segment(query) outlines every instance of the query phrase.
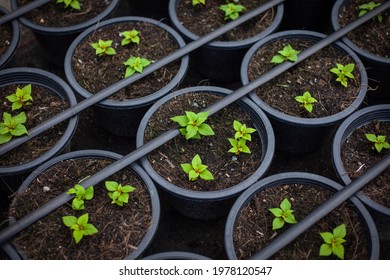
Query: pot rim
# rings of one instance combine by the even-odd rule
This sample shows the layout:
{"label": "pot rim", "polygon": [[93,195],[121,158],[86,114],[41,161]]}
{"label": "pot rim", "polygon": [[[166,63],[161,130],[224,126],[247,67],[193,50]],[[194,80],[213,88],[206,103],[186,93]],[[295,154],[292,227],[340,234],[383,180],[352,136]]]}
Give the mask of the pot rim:
{"label": "pot rim", "polygon": [[[0,69],[5,66],[14,55],[17,49],[19,43],[20,37],[20,29],[17,20],[12,20],[11,22],[12,32],[12,36],[10,44],[7,50],[1,58],[0,56]],[[0,14],[4,15],[9,13],[9,10],[5,8],[0,6]]]}

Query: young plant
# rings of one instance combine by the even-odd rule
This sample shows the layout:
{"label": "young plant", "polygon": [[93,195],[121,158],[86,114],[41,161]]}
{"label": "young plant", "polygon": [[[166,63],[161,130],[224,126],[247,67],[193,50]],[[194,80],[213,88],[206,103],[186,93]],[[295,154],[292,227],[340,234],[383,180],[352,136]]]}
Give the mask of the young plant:
{"label": "young plant", "polygon": [[0,122],[0,144],[6,143],[7,142],[11,140],[13,136],[20,136],[24,134],[28,134],[28,132],[26,128],[23,124],[25,123],[27,118],[25,113],[23,112],[22,112],[17,115],[13,117],[8,113],[4,111],[3,116],[3,122]]}
{"label": "young plant", "polygon": [[8,96],[6,96],[6,99],[12,103],[12,110],[16,110],[31,104],[31,101],[33,101],[33,99],[31,95],[31,84],[29,84],[20,89],[18,86],[15,93]]}
{"label": "young plant", "polygon": [[386,136],[382,135],[375,136],[377,135],[374,134],[365,134],[366,137],[369,141],[374,143],[374,145],[373,149],[376,149],[379,154],[381,152],[383,148],[388,149],[390,149],[390,145],[386,140]]}
{"label": "young plant", "polygon": [[74,194],[75,196],[72,201],[72,208],[75,210],[81,210],[85,209],[84,202],[84,200],[90,200],[93,198],[94,194],[94,190],[93,186],[89,186],[88,188],[84,189],[84,187],[77,183],[74,187],[69,189],[67,193],[70,194]]}
{"label": "young plant", "polygon": [[297,58],[298,54],[302,51],[294,50],[290,44],[288,44],[281,50],[279,50],[277,55],[273,56],[270,62],[271,63],[280,64],[285,61],[288,60],[293,62],[297,61]]}
{"label": "young plant", "polygon": [[204,123],[208,117],[209,112],[203,112],[195,113],[190,111],[186,111],[184,115],[172,117],[171,120],[177,122],[182,127],[180,130],[181,134],[185,136],[187,140],[192,138],[196,139],[200,139],[201,135],[208,136],[214,135],[214,131],[212,129],[209,125]]}
{"label": "young plant", "polygon": [[270,208],[269,210],[275,217],[272,224],[272,230],[276,230],[281,228],[283,227],[285,223],[293,224],[297,223],[295,217],[292,213],[295,211],[291,209],[291,204],[287,198],[285,198],[281,203],[279,208]]}
{"label": "young plant", "polygon": [[352,73],[353,69],[354,71],[355,64],[348,64],[344,66],[344,65],[337,63],[337,67],[330,69],[330,73],[331,72],[337,75],[339,77],[335,80],[341,83],[344,87],[347,87],[348,86],[348,82],[347,78],[349,78],[354,79],[354,75]]}
{"label": "young plant", "polygon": [[123,64],[127,66],[126,70],[125,77],[126,78],[134,74],[135,72],[142,73],[144,67],[145,67],[151,64],[151,61],[148,60],[144,58],[131,56],[125,63]]}
{"label": "young plant", "polygon": [[109,192],[108,191],[108,195],[112,200],[111,204],[116,204],[119,206],[123,206],[124,203],[128,203],[129,196],[129,192],[130,193],[137,189],[129,185],[127,185],[123,186],[114,181],[106,181],[105,184],[106,188]]}
{"label": "young plant", "polygon": [[313,104],[318,101],[314,98],[311,95],[307,90],[302,96],[296,96],[295,99],[297,102],[301,103],[301,106],[305,108],[309,113],[311,113],[313,109]]}
{"label": "young plant", "polygon": [[57,5],[59,3],[63,3],[66,5],[63,7],[67,8],[69,7],[76,10],[80,10],[81,9],[80,4],[78,1],[79,0],[58,0],[56,1]]}
{"label": "young plant", "polygon": [[115,49],[112,47],[111,46],[113,41],[111,40],[104,41],[100,39],[99,38],[98,42],[92,43],[91,45],[95,50],[96,55],[100,56],[107,55],[115,55],[116,53]]}
{"label": "young plant", "polygon": [[139,44],[140,42],[140,37],[138,36],[139,32],[136,30],[134,29],[130,31],[125,31],[120,33],[120,35],[122,35],[124,37],[121,42],[121,46],[123,46],[127,45],[131,43]]}
{"label": "young plant", "polygon": [[192,0],[192,6],[197,6],[195,5],[201,4],[205,5],[206,1],[207,0]]}
{"label": "young plant", "polygon": [[194,181],[198,179],[198,177],[205,180],[214,180],[214,178],[212,174],[209,170],[207,170],[208,166],[202,164],[202,161],[199,155],[195,155],[190,164],[189,163],[181,164],[181,166],[183,170],[187,175],[188,173],[189,179],[190,181]]}
{"label": "young plant", "polygon": [[246,142],[247,140],[240,138],[242,139],[238,139],[228,138],[229,141],[232,147],[232,148],[227,151],[234,154],[238,155],[241,153],[246,153],[250,154],[251,152],[249,148],[246,144]]}
{"label": "young plant", "polygon": [[240,15],[240,13],[246,10],[246,9],[243,5],[231,3],[228,2],[228,3],[224,5],[220,5],[220,10],[224,11],[225,13],[225,20],[233,20],[237,19]]}
{"label": "young plant", "polygon": [[333,229],[333,233],[327,232],[321,232],[320,234],[323,239],[325,243],[321,244],[319,255],[322,256],[328,256],[332,254],[333,254],[340,258],[340,259],[344,259],[344,247],[342,244],[347,241],[343,238],[346,236],[346,229],[344,224],[342,224]]}
{"label": "young plant", "polygon": [[[380,3],[376,3],[372,1],[368,2],[370,3],[363,4],[359,6],[358,5],[359,11],[359,12],[358,16],[360,17],[364,15],[370,11],[371,11],[375,8],[381,5]],[[373,19],[376,19],[381,23],[383,19],[382,15],[380,14],[379,14]]]}
{"label": "young plant", "polygon": [[72,230],[73,230],[73,237],[76,243],[76,244],[80,242],[81,239],[85,236],[96,234],[98,231],[94,225],[89,223],[88,224],[89,217],[87,212],[86,214],[84,214],[78,218],[74,216],[63,216],[62,218],[64,225],[68,227]]}
{"label": "young plant", "polygon": [[236,132],[234,138],[237,139],[244,139],[250,141],[251,141],[251,134],[255,132],[256,130],[256,129],[248,127],[247,128],[245,124],[243,124],[236,120],[233,121],[233,126]]}

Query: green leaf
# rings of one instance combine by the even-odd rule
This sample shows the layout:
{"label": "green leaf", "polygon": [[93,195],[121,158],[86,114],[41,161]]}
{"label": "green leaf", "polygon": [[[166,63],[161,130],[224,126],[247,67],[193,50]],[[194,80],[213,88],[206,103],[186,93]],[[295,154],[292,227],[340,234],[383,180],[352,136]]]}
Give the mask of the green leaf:
{"label": "green leaf", "polygon": [[284,56],[280,55],[277,55],[273,56],[270,62],[271,63],[280,64],[286,60]]}
{"label": "green leaf", "polygon": [[84,198],[87,200],[91,200],[93,198],[94,194],[94,190],[93,186],[90,186],[86,189],[85,190]]}
{"label": "green leaf", "polygon": [[118,186],[118,183],[114,181],[105,181],[105,186],[107,190],[112,191],[116,191]]}
{"label": "green leaf", "polygon": [[193,168],[191,164],[187,163],[183,164],[181,164],[181,167],[186,174],[189,174],[190,171],[194,169]]}
{"label": "green leaf", "polygon": [[272,225],[272,230],[276,230],[282,228],[284,226],[285,222],[282,218],[278,217],[277,217],[273,220]]}
{"label": "green leaf", "polygon": [[127,193],[134,192],[132,191],[136,190],[136,188],[129,185],[127,185],[123,187],[122,190],[123,192]]}
{"label": "green leaf", "polygon": [[73,236],[76,243],[77,244],[80,242],[83,237],[83,233],[81,231],[75,230],[73,232]]}
{"label": "green leaf", "polygon": [[287,198],[283,199],[283,200],[280,205],[280,209],[281,208],[283,212],[287,212],[286,211],[291,209],[291,204]]}
{"label": "green leaf", "polygon": [[201,124],[198,128],[198,132],[202,135],[206,136],[210,136],[215,135],[215,134],[212,128],[207,124],[203,124],[205,123]]}
{"label": "green leaf", "polygon": [[320,246],[320,250],[319,255],[322,256],[330,256],[332,253],[332,246],[328,244],[325,243]]}
{"label": "green leaf", "polygon": [[197,115],[197,124],[199,125],[203,123],[203,122],[207,120],[209,113],[210,112],[199,112]]}
{"label": "green leaf", "polygon": [[344,246],[339,244],[340,245],[337,245],[332,247],[332,251],[335,255],[341,259],[344,259]]}
{"label": "green leaf", "polygon": [[27,134],[28,136],[28,132],[25,126],[19,123],[20,124],[17,124],[13,132],[10,133],[16,136],[20,136],[24,134]]}
{"label": "green leaf", "polygon": [[214,180],[214,178],[212,174],[209,170],[204,170],[204,171],[200,173],[200,177],[205,180]]}
{"label": "green leaf", "polygon": [[129,195],[128,193],[122,193],[118,198],[119,201],[123,203],[128,203]]}
{"label": "green leaf", "polygon": [[71,227],[76,224],[77,224],[77,218],[73,216],[64,216],[63,215],[62,220],[65,226],[70,227]]}
{"label": "green leaf", "polygon": [[20,124],[22,124],[26,122],[27,118],[26,114],[24,113],[26,112],[22,112],[20,113],[14,117],[13,116],[14,121]]}
{"label": "green leaf", "polygon": [[187,125],[186,130],[186,138],[187,140],[192,138],[196,136],[198,133],[198,127],[196,126],[191,125]]}
{"label": "green leaf", "polygon": [[284,219],[285,221],[286,222],[290,224],[294,224],[297,223],[297,222],[294,215],[292,214],[287,215]]}
{"label": "green leaf", "polygon": [[342,224],[338,226],[333,230],[333,234],[335,238],[344,238],[346,235],[346,229],[345,224]]}
{"label": "green leaf", "polygon": [[80,225],[86,225],[88,223],[88,219],[89,219],[88,213],[86,213],[84,214],[77,219],[77,223]]}
{"label": "green leaf", "polygon": [[193,167],[196,167],[201,165],[202,163],[202,162],[200,157],[197,153],[192,160],[192,161],[191,163]]}
{"label": "green leaf", "polygon": [[1,134],[0,137],[0,144],[3,144],[11,140],[12,138],[12,134],[10,133],[4,133],[6,134]]}
{"label": "green leaf", "polygon": [[198,174],[195,170],[190,170],[189,174],[188,172],[189,178],[189,180],[192,181],[196,180],[199,176],[199,172]]}
{"label": "green leaf", "polygon": [[75,210],[81,210],[85,209],[84,205],[84,201],[82,199],[74,198],[72,202],[72,208]]}
{"label": "green leaf", "polygon": [[239,121],[235,120],[233,122],[233,127],[236,131],[240,132],[238,131],[242,131],[241,130],[242,125]]}
{"label": "green leaf", "polygon": [[281,217],[283,215],[283,211],[279,208],[269,208],[271,209],[267,209],[276,217]]}
{"label": "green leaf", "polygon": [[110,47],[106,49],[105,53],[108,55],[115,55],[116,53],[115,49]]}
{"label": "green leaf", "polygon": [[84,227],[83,231],[83,235],[87,236],[88,235],[92,235],[98,233],[98,231],[96,227],[94,225],[90,224],[86,224]]}
{"label": "green leaf", "polygon": [[182,127],[186,127],[188,123],[188,119],[187,116],[176,116],[169,119],[171,119],[171,120],[176,122]]}
{"label": "green leaf", "polygon": [[332,243],[333,238],[334,238],[332,233],[328,232],[321,232],[320,234],[323,239],[325,243],[330,244]]}

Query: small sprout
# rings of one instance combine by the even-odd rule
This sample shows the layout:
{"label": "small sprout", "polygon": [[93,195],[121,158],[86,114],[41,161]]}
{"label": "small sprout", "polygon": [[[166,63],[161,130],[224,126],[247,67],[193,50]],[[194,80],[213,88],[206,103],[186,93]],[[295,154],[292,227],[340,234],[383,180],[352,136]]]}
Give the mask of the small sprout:
{"label": "small sprout", "polygon": [[[358,5],[359,11],[359,12],[358,16],[360,17],[364,15],[370,11],[371,11],[382,4],[378,3],[376,3],[372,1],[368,2],[370,3],[363,4],[359,6]],[[381,14],[378,14],[374,19],[376,18],[380,23],[382,22],[383,18]]]}
{"label": "small sprout", "polygon": [[63,216],[62,219],[64,224],[72,230],[73,230],[73,237],[77,245],[80,241],[83,237],[84,236],[96,234],[98,231],[94,225],[87,222],[89,218],[88,213],[87,213],[85,214],[84,214],[78,218],[74,216]]}
{"label": "small sprout", "polygon": [[91,45],[96,51],[95,50],[96,55],[100,56],[107,55],[115,55],[116,53],[115,49],[111,47],[113,41],[111,40],[104,41],[100,39],[99,39],[97,43],[92,43]]}
{"label": "small sprout", "polygon": [[225,20],[233,20],[237,19],[240,15],[239,13],[240,13],[246,10],[246,8],[242,5],[230,3],[228,3],[224,5],[220,5],[220,10],[224,11],[225,13]]}
{"label": "small sprout", "polygon": [[227,151],[234,154],[238,155],[241,153],[246,153],[250,154],[251,152],[249,148],[246,144],[246,141],[248,140],[242,139],[238,139],[228,138],[229,141],[232,147],[232,148]]}
{"label": "small sprout", "polygon": [[21,89],[18,86],[15,93],[8,96],[6,96],[7,100],[11,102],[12,104],[12,110],[16,110],[31,104],[31,102],[33,99],[31,95],[31,83],[27,85]]}
{"label": "small sprout", "polygon": [[296,96],[295,99],[297,101],[302,104],[300,105],[305,108],[309,113],[311,113],[313,109],[313,104],[318,101],[314,98],[311,95],[307,90],[302,96]]}
{"label": "small sprout", "polygon": [[348,64],[344,66],[341,64],[337,63],[337,67],[330,69],[330,73],[331,72],[337,75],[339,77],[335,80],[338,81],[345,87],[349,86],[348,85],[347,77],[348,78],[354,79],[354,75],[352,73],[353,69],[354,71],[355,64]]}
{"label": "small sprout", "polygon": [[325,243],[321,244],[319,255],[322,256],[328,256],[332,254],[333,254],[340,258],[340,259],[344,259],[344,247],[342,244],[347,241],[343,238],[346,236],[346,228],[344,224],[342,224],[333,229],[333,233],[327,232],[321,232],[320,234],[323,239]]}
{"label": "small sprout", "polygon": [[134,74],[135,72],[142,73],[144,67],[145,67],[151,64],[151,62],[145,58],[137,57],[132,56],[123,64],[127,66],[126,70],[125,77],[126,78]]}
{"label": "small sprout", "polygon": [[287,198],[285,198],[281,203],[279,208],[270,208],[269,210],[275,217],[272,224],[272,230],[280,229],[284,226],[285,222],[292,224],[298,223],[297,222],[293,214],[294,210],[291,210],[291,204]]}
{"label": "small sprout", "polygon": [[181,164],[181,166],[184,172],[189,175],[189,179],[190,181],[194,181],[198,179],[198,177],[205,180],[214,180],[214,178],[212,174],[209,170],[207,170],[208,166],[202,164],[202,161],[199,155],[197,155],[199,154],[195,155],[190,164],[189,163]]}
{"label": "small sprout", "polygon": [[109,192],[108,191],[108,195],[112,200],[111,204],[116,204],[119,206],[123,206],[124,203],[128,203],[129,195],[129,193],[137,189],[129,185],[127,185],[123,186],[114,181],[106,181],[105,184],[106,188]]}
{"label": "small sprout", "polygon": [[68,194],[74,194],[75,196],[72,201],[72,208],[75,210],[81,210],[85,209],[84,202],[84,200],[90,200],[93,198],[94,194],[94,190],[93,186],[89,186],[88,188],[84,189],[84,187],[77,183],[74,187],[69,189],[67,193]]}
{"label": "small sprout", "polygon": [[237,139],[241,138],[246,140],[251,141],[251,133],[253,133],[257,130],[256,129],[247,127],[245,126],[247,125],[243,124],[236,120],[233,121],[233,126],[236,132],[235,135],[235,139]]}
{"label": "small sprout", "polygon": [[139,44],[140,42],[140,37],[138,36],[139,32],[136,30],[134,29],[130,31],[125,31],[120,33],[123,37],[124,35],[124,39],[122,39],[121,44],[123,46],[124,46],[131,43],[132,42],[136,44]]}
{"label": "small sprout", "polygon": [[25,113],[23,112],[22,112],[17,115],[13,117],[8,113],[4,111],[3,116],[3,122],[0,122],[0,144],[6,143],[7,142],[11,140],[13,136],[20,136],[24,134],[28,134],[28,132],[26,128],[23,124],[25,123],[27,118]]}
{"label": "small sprout", "polygon": [[204,123],[207,119],[209,112],[203,112],[195,113],[190,111],[186,111],[184,115],[172,117],[171,120],[177,122],[182,127],[184,127],[180,129],[181,134],[185,136],[187,140],[192,138],[196,139],[200,139],[201,135],[208,136],[214,135],[214,131],[212,129],[209,125]]}
{"label": "small sprout", "polygon": [[57,5],[59,3],[63,3],[65,4],[65,8],[71,7],[72,8],[76,10],[80,10],[80,2],[79,4],[78,0],[58,0],[56,1]]}
{"label": "small sprout", "polygon": [[201,4],[205,5],[206,1],[207,0],[192,0],[192,6],[199,5],[197,4]]}
{"label": "small sprout", "polygon": [[270,62],[271,63],[280,64],[285,61],[288,60],[293,62],[297,61],[297,58],[298,54],[302,51],[294,50],[290,44],[289,44],[286,46],[281,50],[279,50],[277,55],[273,56]]}
{"label": "small sprout", "polygon": [[378,152],[379,153],[381,152],[383,148],[388,149],[390,149],[390,145],[387,141],[386,143],[386,136],[382,135],[375,136],[377,135],[374,134],[365,134],[366,137],[369,141],[374,143],[374,145],[373,149],[376,149]]}

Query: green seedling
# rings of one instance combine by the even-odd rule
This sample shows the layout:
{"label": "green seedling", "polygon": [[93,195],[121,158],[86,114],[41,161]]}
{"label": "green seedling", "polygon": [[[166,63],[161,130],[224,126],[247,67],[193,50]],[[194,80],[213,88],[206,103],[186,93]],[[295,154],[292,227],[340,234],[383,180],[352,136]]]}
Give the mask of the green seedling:
{"label": "green seedling", "polygon": [[220,5],[220,10],[224,11],[225,12],[225,16],[224,19],[227,20],[234,20],[236,19],[241,15],[239,14],[247,9],[242,5],[232,3],[228,3],[224,5]]}
{"label": "green seedling", "polygon": [[195,5],[201,4],[205,5],[206,1],[207,0],[192,0],[192,6],[197,6]]}
{"label": "green seedling", "polygon": [[188,173],[189,179],[190,181],[194,181],[198,179],[198,177],[205,180],[214,180],[214,178],[212,174],[209,170],[207,170],[208,166],[202,164],[202,161],[199,155],[195,155],[190,164],[189,163],[181,164],[181,166],[183,170],[187,175]]}
{"label": "green seedling", "polygon": [[134,74],[135,72],[142,73],[144,67],[145,67],[151,64],[151,61],[148,60],[144,58],[131,56],[125,63],[123,64],[127,66],[125,74],[125,78],[130,76]]}
{"label": "green seedling", "polygon": [[330,256],[332,253],[341,259],[344,259],[344,247],[342,244],[347,241],[343,238],[346,236],[346,228],[344,224],[342,224],[333,229],[333,233],[329,232],[321,232],[320,234],[323,239],[325,243],[321,244],[319,255],[322,256]]}
{"label": "green seedling", "polygon": [[69,7],[76,10],[80,10],[81,9],[80,4],[78,1],[79,0],[58,0],[56,1],[57,5],[59,3],[63,3],[66,5],[63,7],[68,8],[69,8]]}
{"label": "green seedling", "polygon": [[233,126],[236,132],[234,138],[237,139],[244,139],[250,141],[251,141],[251,134],[255,132],[256,130],[256,129],[248,127],[244,124],[243,124],[236,120],[233,121]]}
{"label": "green seedling", "polygon": [[116,204],[119,206],[123,206],[124,203],[128,203],[129,196],[129,192],[130,193],[136,190],[137,189],[129,185],[127,185],[123,186],[114,181],[106,181],[105,184],[106,188],[109,192],[108,191],[108,195],[112,200],[111,204]]}
{"label": "green seedling", "polygon": [[124,38],[123,40],[122,38],[121,45],[123,46],[127,45],[131,43],[139,44],[140,42],[139,32],[136,30],[134,29],[130,31],[125,31],[120,33]]}
{"label": "green seedling", "polygon": [[251,152],[249,148],[246,144],[246,141],[248,140],[242,139],[238,139],[228,138],[229,141],[232,147],[232,148],[227,151],[234,154],[238,155],[241,153],[246,153],[250,154]]}
{"label": "green seedling", "polygon": [[98,233],[98,231],[94,225],[89,223],[88,224],[89,217],[87,212],[86,214],[84,214],[78,218],[74,216],[63,216],[62,218],[64,225],[68,227],[72,230],[73,230],[73,237],[77,245],[80,241],[84,236],[92,235]]}
{"label": "green seedling", "polygon": [[[368,2],[370,3],[363,4],[359,6],[358,5],[359,11],[359,12],[358,16],[360,17],[366,14],[370,11],[371,11],[382,4],[378,3],[376,3],[372,1]],[[380,14],[373,18],[376,19],[381,23],[383,19],[382,15]]]}
{"label": "green seedling", "polygon": [[314,98],[311,95],[307,90],[302,96],[296,96],[295,99],[297,102],[301,103],[301,106],[305,108],[309,113],[311,113],[313,109],[313,104],[318,101]]}
{"label": "green seedling", "polygon": [[291,209],[291,204],[287,198],[285,198],[281,203],[279,208],[270,208],[269,210],[275,217],[272,224],[272,229],[275,230],[279,229],[283,227],[285,223],[293,224],[297,223],[295,217],[292,213],[295,211]]}
{"label": "green seedling", "polygon": [[212,129],[209,125],[204,123],[208,117],[209,112],[203,112],[195,113],[190,111],[186,111],[184,115],[172,117],[171,120],[177,122],[182,127],[180,130],[181,134],[185,136],[187,140],[192,138],[196,139],[200,139],[201,135],[210,136],[214,135],[214,131]]}
{"label": "green seedling", "polygon": [[337,63],[337,67],[330,69],[330,73],[331,72],[337,75],[339,77],[335,80],[341,83],[344,87],[347,87],[348,86],[348,82],[347,78],[349,78],[354,79],[354,75],[352,73],[353,69],[354,71],[355,64],[348,64],[344,66],[344,65]]}
{"label": "green seedling", "polygon": [[288,44],[281,50],[279,50],[277,55],[273,56],[270,62],[271,63],[280,64],[285,61],[288,60],[293,62],[297,61],[297,58],[298,54],[302,51],[294,50],[290,44]]}
{"label": "green seedling", "polygon": [[84,187],[77,183],[74,187],[69,189],[67,193],[70,194],[74,194],[75,196],[72,201],[72,208],[75,210],[81,210],[85,209],[84,200],[90,200],[93,198],[94,194],[94,190],[93,186],[89,186],[88,188],[84,189]]}
{"label": "green seedling", "polygon": [[111,46],[113,41],[111,40],[104,41],[100,39],[99,38],[98,42],[92,43],[91,45],[95,50],[96,55],[100,56],[107,55],[115,55],[116,53],[115,49],[112,47]]}
{"label": "green seedling", "polygon": [[20,89],[18,86],[15,93],[8,96],[6,96],[6,99],[12,103],[12,110],[16,110],[31,104],[31,101],[33,101],[33,99],[31,95],[32,90],[31,88],[31,84],[29,84]]}
{"label": "green seedling", "polygon": [[386,149],[390,149],[390,145],[386,140],[386,136],[382,135],[375,136],[377,135],[374,134],[365,134],[366,137],[369,141],[374,143],[374,145],[373,149],[376,149],[379,154],[381,152],[383,148]]}
{"label": "green seedling", "polygon": [[17,115],[13,117],[8,113],[4,111],[3,116],[3,122],[0,122],[0,144],[6,143],[7,142],[11,140],[13,136],[20,136],[24,134],[28,134],[28,132],[26,128],[23,124],[25,123],[27,118],[25,113],[23,112],[22,112]]}

